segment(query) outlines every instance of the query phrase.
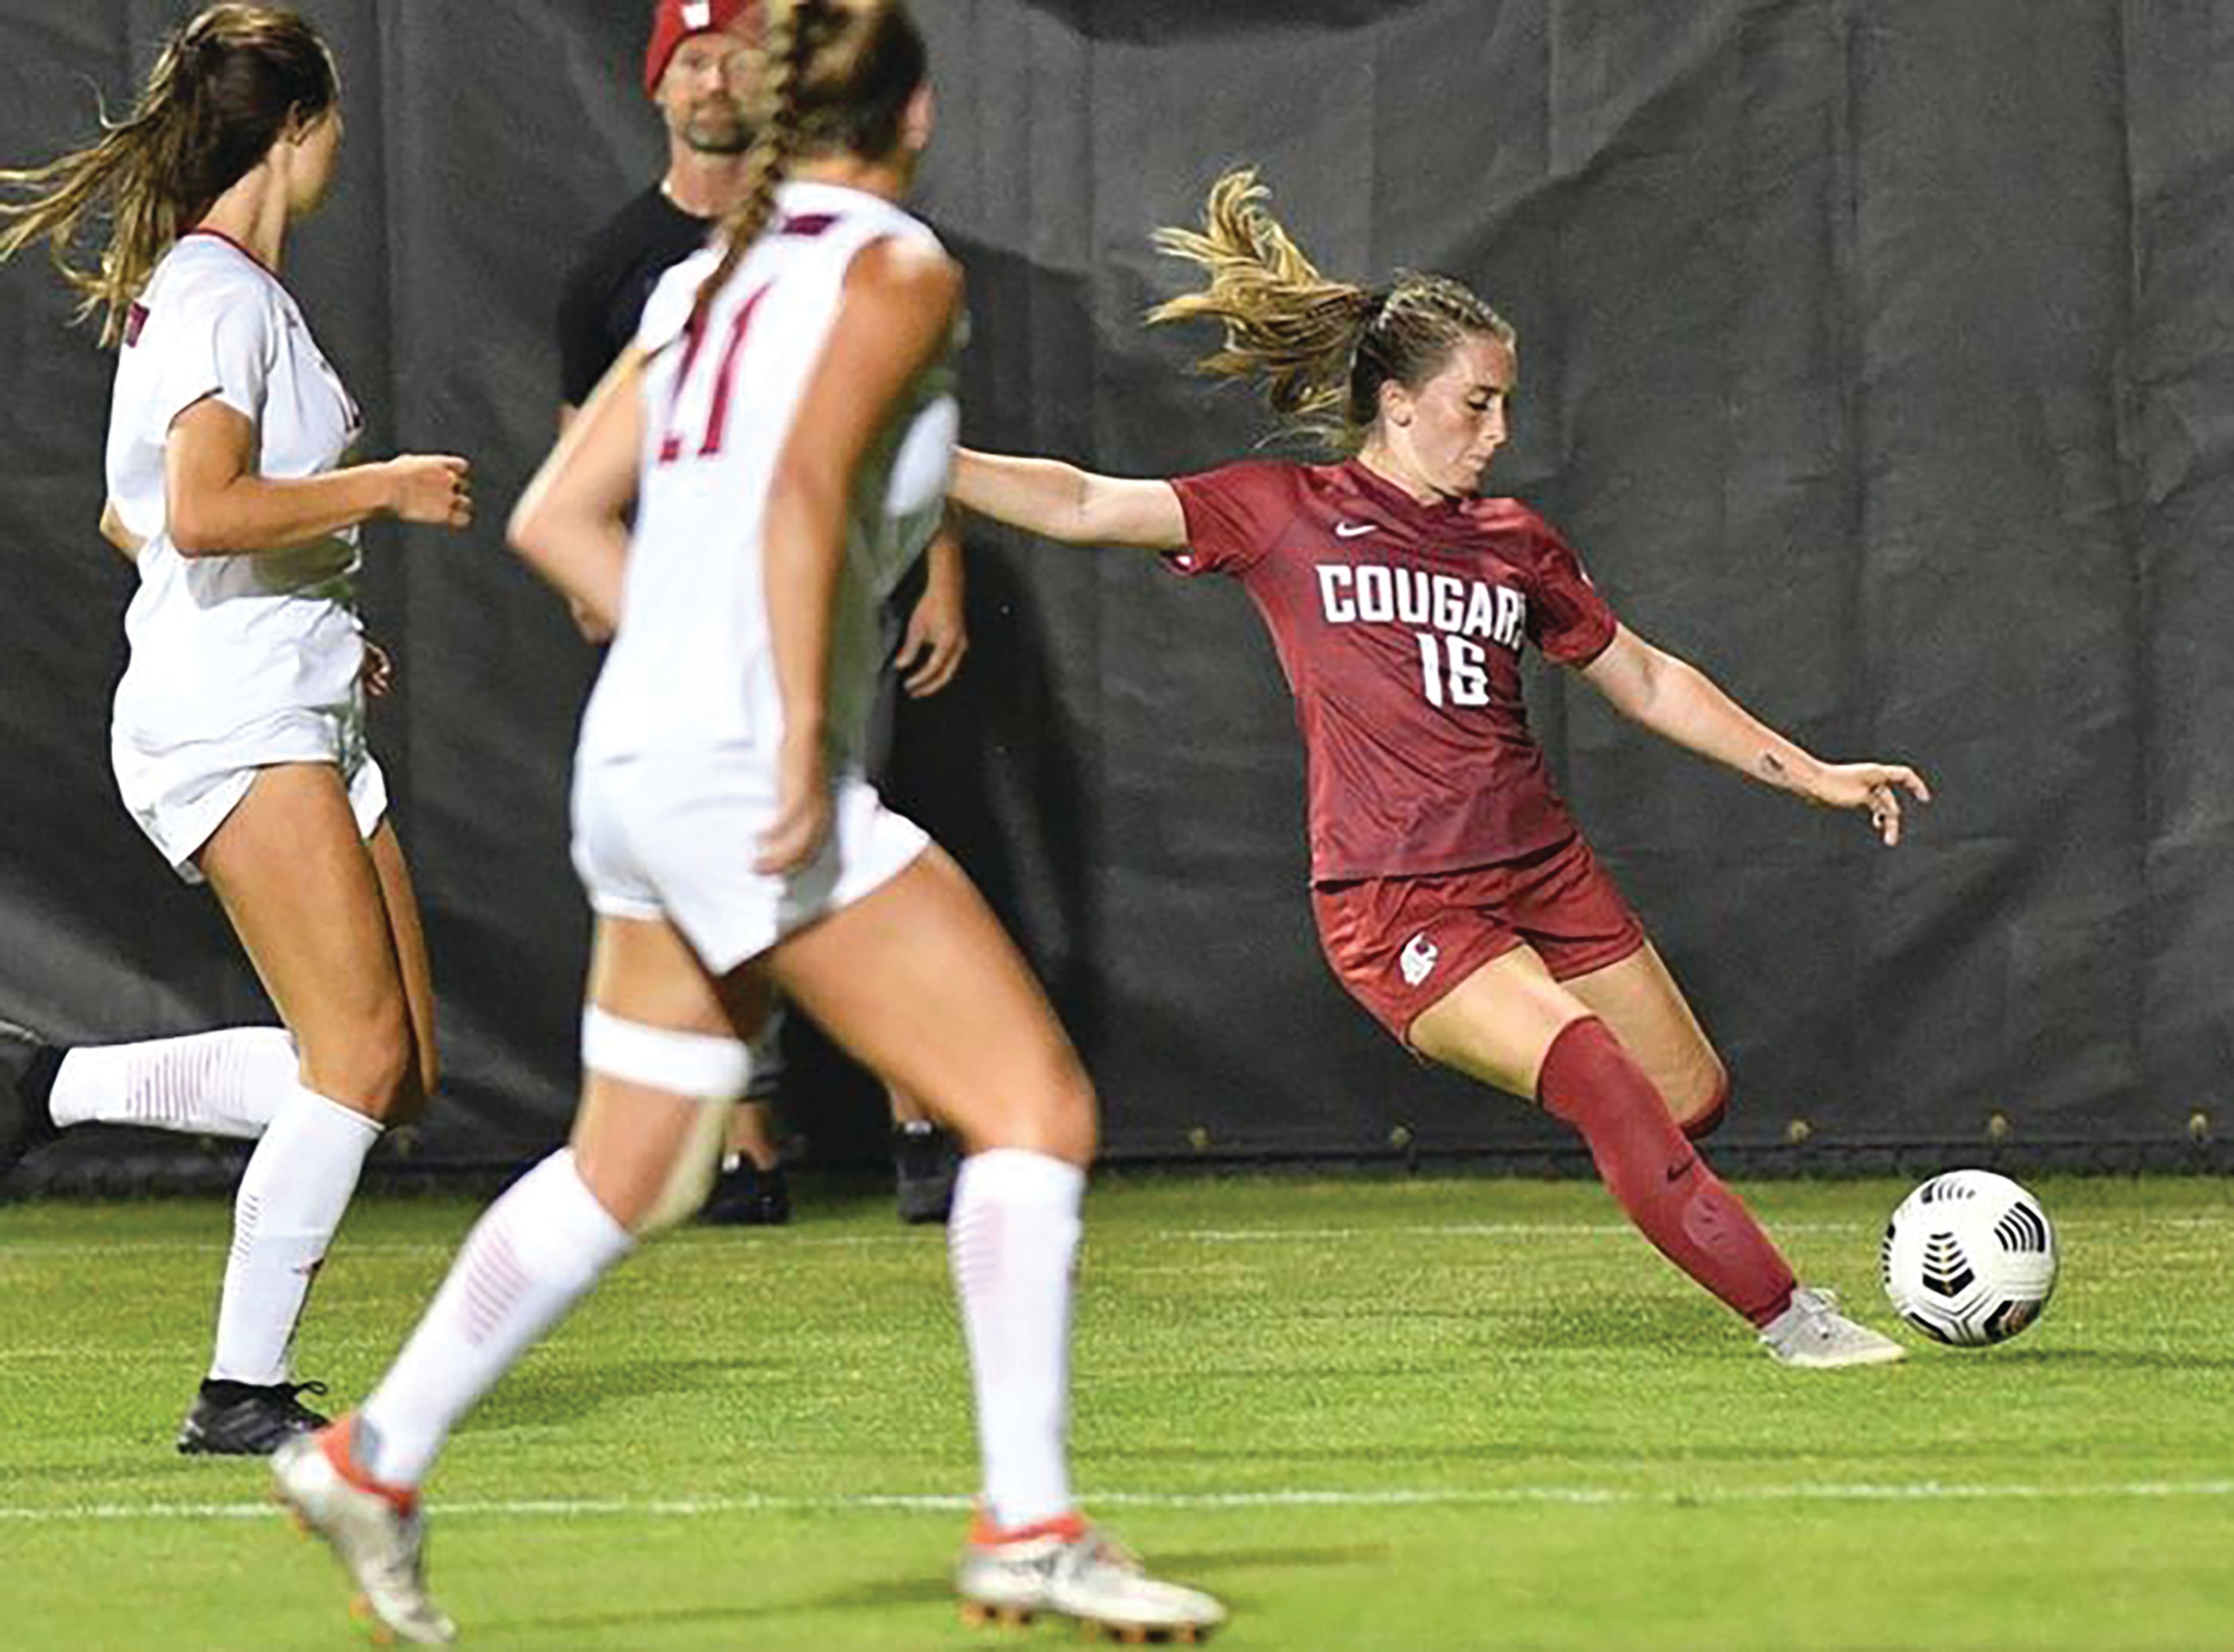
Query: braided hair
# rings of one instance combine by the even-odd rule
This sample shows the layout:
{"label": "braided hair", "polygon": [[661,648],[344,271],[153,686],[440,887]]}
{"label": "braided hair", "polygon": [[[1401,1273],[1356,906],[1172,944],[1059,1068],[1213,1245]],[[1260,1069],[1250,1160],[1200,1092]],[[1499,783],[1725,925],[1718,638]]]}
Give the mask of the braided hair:
{"label": "braided hair", "polygon": [[690,323],[693,335],[702,329],[711,304],[773,216],[778,186],[799,159],[839,152],[872,157],[886,154],[898,140],[906,108],[927,73],[927,53],[920,34],[898,0],[790,0],[771,5],[759,48],[760,64],[749,113],[755,137],[744,162],[746,185],[738,204],[723,220],[724,256],[700,288]]}

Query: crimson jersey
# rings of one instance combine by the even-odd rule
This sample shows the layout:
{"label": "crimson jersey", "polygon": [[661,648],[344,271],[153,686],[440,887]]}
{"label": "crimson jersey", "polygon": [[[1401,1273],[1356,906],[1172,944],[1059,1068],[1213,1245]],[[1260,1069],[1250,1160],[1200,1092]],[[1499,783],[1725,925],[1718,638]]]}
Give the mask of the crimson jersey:
{"label": "crimson jersey", "polygon": [[1238,580],[1266,621],[1293,695],[1307,753],[1312,873],[1315,883],[1442,872],[1506,861],[1561,841],[1575,830],[1527,723],[1519,663],[1524,640],[1561,663],[1585,664],[1611,643],[1617,623],[1564,542],[1535,512],[1511,499],[1478,499],[1425,506],[1355,461],[1324,467],[1254,460],[1175,480],[1190,543],[1166,560],[1181,574],[1225,573]]}

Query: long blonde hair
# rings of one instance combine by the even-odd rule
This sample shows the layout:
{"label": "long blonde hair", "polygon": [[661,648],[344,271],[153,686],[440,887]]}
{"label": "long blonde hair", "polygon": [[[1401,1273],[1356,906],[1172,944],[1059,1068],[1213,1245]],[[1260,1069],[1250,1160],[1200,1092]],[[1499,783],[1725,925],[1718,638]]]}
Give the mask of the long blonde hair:
{"label": "long blonde hair", "polygon": [[[291,11],[230,3],[207,7],[166,42],[130,114],[119,121],[102,117],[101,140],[32,169],[0,170],[0,191],[22,198],[0,201],[0,260],[43,238],[60,275],[82,297],[74,321],[103,310],[102,343],[114,344],[122,333],[126,314],[164,252],[238,180],[254,168],[291,124],[308,124],[330,112],[338,101],[338,80],[330,55],[311,28]],[[103,244],[89,260],[79,253],[80,239],[105,224]]]}
{"label": "long blonde hair", "polygon": [[794,160],[804,155],[834,152],[882,156],[898,140],[905,110],[926,73],[927,57],[922,36],[899,0],[779,0],[770,5],[758,48],[757,70],[748,110],[754,134],[745,160],[746,186],[739,202],[723,219],[724,257],[699,289],[690,327],[696,335],[715,298],[772,217],[778,187]]}
{"label": "long blonde hair", "polygon": [[1380,389],[1391,381],[1416,390],[1439,370],[1453,349],[1468,335],[1486,334],[1510,346],[1516,339],[1511,325],[1463,284],[1442,277],[1401,271],[1390,287],[1369,289],[1323,276],[1262,203],[1270,196],[1253,167],[1243,167],[1221,175],[1209,193],[1199,229],[1161,227],[1153,236],[1157,250],[1206,271],[1208,284],[1155,306],[1146,317],[1153,325],[1205,318],[1222,324],[1223,346],[1196,362],[1198,372],[1256,383],[1284,428],[1353,452],[1379,418]]}

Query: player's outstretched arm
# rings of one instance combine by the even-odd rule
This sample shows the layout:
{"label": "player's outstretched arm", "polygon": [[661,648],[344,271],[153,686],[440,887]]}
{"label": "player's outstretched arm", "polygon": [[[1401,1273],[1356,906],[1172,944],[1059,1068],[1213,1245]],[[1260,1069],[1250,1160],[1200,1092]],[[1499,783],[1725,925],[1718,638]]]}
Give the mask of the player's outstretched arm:
{"label": "player's outstretched arm", "polygon": [[183,557],[251,554],[314,542],[350,526],[382,516],[456,529],[471,524],[470,462],[459,456],[407,454],[301,479],[267,479],[258,473],[258,438],[256,424],[233,408],[211,395],[192,404],[173,420],[165,445],[165,495],[167,527],[172,542]]}
{"label": "player's outstretched arm", "polygon": [[1872,826],[1887,846],[1897,846],[1902,835],[1902,791],[1924,803],[1931,800],[1928,785],[1915,770],[1904,765],[1870,762],[1827,764],[1753,716],[1696,667],[1656,647],[1623,627],[1604,651],[1581,670],[1584,678],[1624,715],[1672,741],[1823,807],[1867,809]]}
{"label": "player's outstretched arm", "polygon": [[828,830],[831,803],[822,756],[833,610],[846,536],[846,513],[861,465],[916,376],[948,349],[963,291],[959,267],[934,248],[889,239],[865,248],[852,261],[829,336],[771,475],[766,510],[764,579],[778,693],[783,713],[777,815],[761,839],[755,866],[765,874],[786,874],[807,863]]}
{"label": "player's outstretched arm", "polygon": [[633,344],[621,353],[578,414],[566,421],[560,436],[513,511],[506,538],[523,559],[567,599],[580,630],[594,642],[610,637],[619,617],[629,538],[627,512],[636,499],[642,419],[638,384],[644,356]]}
{"label": "player's outstretched arm", "polygon": [[1187,543],[1185,519],[1176,490],[1166,480],[1110,478],[1058,460],[980,454],[965,448],[959,454],[950,496],[967,509],[1041,536],[1072,544],[1132,546],[1161,552],[1179,549]]}

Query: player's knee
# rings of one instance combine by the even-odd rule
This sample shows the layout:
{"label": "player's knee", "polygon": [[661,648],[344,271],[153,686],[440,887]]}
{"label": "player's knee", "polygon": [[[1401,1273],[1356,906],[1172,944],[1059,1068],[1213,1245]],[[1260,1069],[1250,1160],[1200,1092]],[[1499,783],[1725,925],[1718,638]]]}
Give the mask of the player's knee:
{"label": "player's knee", "polygon": [[1707,1064],[1693,1084],[1688,1086],[1685,1096],[1673,1108],[1676,1120],[1686,1137],[1695,1141],[1706,1138],[1720,1127],[1727,1113],[1731,1094],[1731,1081],[1726,1065],[1710,1053]]}
{"label": "player's knee", "polygon": [[1076,1068],[1051,1100],[1048,1120],[1049,1139],[1043,1151],[1082,1168],[1091,1166],[1099,1151],[1099,1106],[1097,1092],[1081,1068]]}
{"label": "player's knee", "polygon": [[581,1159],[584,1179],[613,1216],[639,1237],[648,1237],[677,1225],[696,1213],[710,1191],[718,1167],[734,1104],[750,1087],[754,1059],[748,1046],[733,1037],[650,1026],[591,1006],[584,1012],[581,1055],[585,1070],[594,1074],[687,1099],[694,1107],[688,1126],[663,1164],[608,1167],[591,1155]]}
{"label": "player's knee", "polygon": [[408,1122],[423,1110],[428,1094],[418,1043],[410,1025],[408,1013],[400,1001],[367,1009],[331,1032],[322,1032],[303,1043],[303,1068],[309,1086],[328,1098],[389,1126]]}
{"label": "player's knee", "polygon": [[1090,1165],[1099,1147],[1099,1100],[1091,1081],[1073,1056],[1016,1090],[1004,1103],[961,1124],[971,1151],[1007,1148],[1042,1153],[1083,1167]]}

